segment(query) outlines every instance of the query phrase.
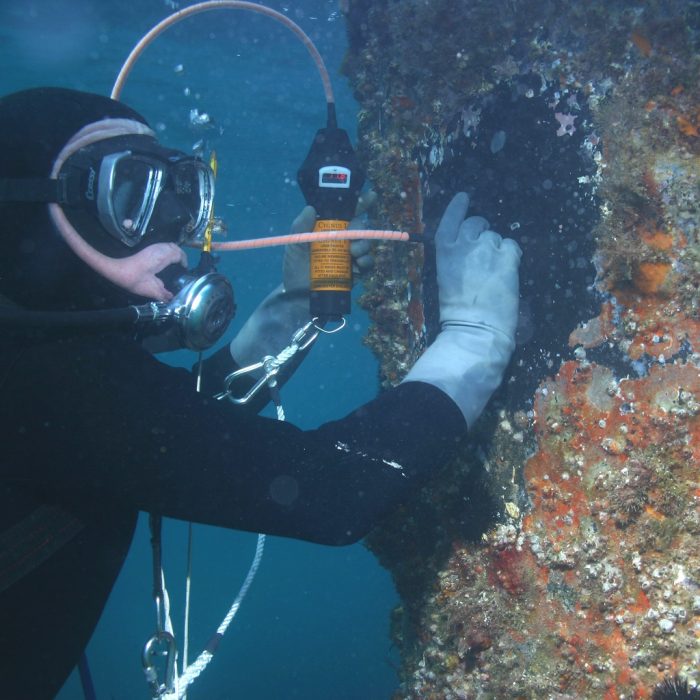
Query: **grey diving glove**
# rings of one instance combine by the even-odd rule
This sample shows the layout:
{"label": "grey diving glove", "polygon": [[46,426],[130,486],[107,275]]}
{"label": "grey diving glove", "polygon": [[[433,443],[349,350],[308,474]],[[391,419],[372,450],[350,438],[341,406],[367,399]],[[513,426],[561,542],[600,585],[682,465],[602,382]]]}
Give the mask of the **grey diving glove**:
{"label": "grey diving glove", "polygon": [[[230,353],[239,366],[243,367],[261,361],[264,356],[278,354],[289,345],[294,333],[309,321],[310,249],[307,243],[286,246],[283,264],[283,282],[264,299],[245,323],[230,345]],[[373,262],[370,252],[370,241],[358,240],[351,243],[354,273],[362,273],[372,266]],[[312,231],[316,220],[316,213],[313,207],[307,205],[292,223],[291,233]],[[376,199],[375,193],[369,192],[361,197],[357,207],[356,216],[350,224],[350,228],[360,229],[360,218]]]}
{"label": "grey diving glove", "polygon": [[438,227],[435,239],[441,329],[436,339],[418,360],[403,381],[421,381],[432,385],[446,393],[458,405],[470,429],[500,383],[515,346],[515,333],[518,317],[518,269],[521,251],[516,242],[487,229],[489,223],[481,217],[465,218],[470,198],[464,193],[459,193],[450,202]]}

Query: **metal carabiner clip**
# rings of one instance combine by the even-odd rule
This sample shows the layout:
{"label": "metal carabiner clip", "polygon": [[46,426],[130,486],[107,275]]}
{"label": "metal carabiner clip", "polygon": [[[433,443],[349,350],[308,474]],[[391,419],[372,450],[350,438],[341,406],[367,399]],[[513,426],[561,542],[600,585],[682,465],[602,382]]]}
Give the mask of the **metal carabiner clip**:
{"label": "metal carabiner clip", "polygon": [[[176,662],[177,651],[174,636],[165,631],[158,631],[146,642],[142,654],[142,663],[147,682],[151,690],[153,699],[161,698],[164,694],[173,692],[175,684]],[[160,683],[156,656],[165,657],[165,675],[164,682]]]}
{"label": "metal carabiner clip", "polygon": [[[218,400],[225,398],[236,404],[241,405],[248,403],[265,385],[269,385],[274,382],[274,377],[279,373],[280,365],[273,356],[265,356],[262,361],[252,364],[237,370],[228,375],[224,381],[224,391],[213,397]],[[231,386],[238,377],[255,372],[260,369],[264,369],[264,375],[253,385],[243,397],[235,397],[231,392]]]}
{"label": "metal carabiner clip", "polygon": [[[321,330],[316,323],[317,319],[313,319],[297,330],[292,337],[291,346],[295,348],[295,352],[305,350],[316,341]],[[314,331],[310,333],[308,337],[306,337],[309,332],[313,327]]]}
{"label": "metal carabiner clip", "polygon": [[[261,361],[237,370],[228,375],[224,381],[224,390],[213,397],[218,400],[226,398],[238,405],[246,404],[266,385],[272,389],[276,388],[276,377],[280,370],[297,352],[306,350],[317,338],[322,329],[317,325],[315,318],[300,328],[293,334],[290,345],[276,356],[265,356]],[[236,379],[244,375],[254,372],[263,368],[264,374],[242,398],[234,397],[231,392],[231,386]]]}

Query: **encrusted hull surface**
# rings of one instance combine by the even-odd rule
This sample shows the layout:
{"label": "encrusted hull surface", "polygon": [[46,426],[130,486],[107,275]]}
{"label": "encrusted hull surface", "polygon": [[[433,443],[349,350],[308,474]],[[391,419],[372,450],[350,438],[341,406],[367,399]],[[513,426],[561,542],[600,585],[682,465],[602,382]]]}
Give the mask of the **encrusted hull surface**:
{"label": "encrusted hull surface", "polygon": [[[376,226],[430,231],[452,193],[464,189],[471,195],[471,212],[489,218],[494,229],[519,241],[523,250],[518,346],[505,382],[475,429],[471,446],[410,504],[372,535],[368,544],[394,576],[403,603],[393,616],[393,636],[402,653],[402,684],[396,698],[646,698],[662,679],[679,676],[692,687],[700,684],[700,322],[698,318],[700,186],[700,3],[687,1],[566,3],[552,0],[495,3],[485,0],[347,0],[343,5],[351,44],[345,67],[361,106],[359,148],[379,198]],[[435,332],[435,297],[430,248],[384,245],[376,250],[377,268],[366,284],[364,304],[375,321],[367,340],[380,359],[383,383],[396,384]]]}

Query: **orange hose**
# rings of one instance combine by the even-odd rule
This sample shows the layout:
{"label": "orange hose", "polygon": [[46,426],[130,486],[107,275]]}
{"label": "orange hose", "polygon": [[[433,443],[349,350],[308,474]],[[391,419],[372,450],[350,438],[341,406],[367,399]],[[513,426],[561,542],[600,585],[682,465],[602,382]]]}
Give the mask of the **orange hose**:
{"label": "orange hose", "polygon": [[[150,43],[168,28],[189,16],[210,10],[225,9],[245,9],[265,15],[281,23],[292,31],[302,42],[309,52],[317,67],[322,81],[327,103],[335,103],[329,75],[321,56],[310,38],[299,26],[283,14],[259,4],[242,0],[207,0],[182,9],[168,16],[156,25],[140,39],[127,58],[118,75],[111,93],[111,98],[116,100],[120,98],[125,82],[137,60]],[[384,240],[407,241],[411,239],[407,232],[362,230],[336,230],[334,231],[312,232],[237,241],[215,242],[211,244],[212,249],[222,251],[242,250],[276,246],[332,240],[380,239]]]}
{"label": "orange hose", "polygon": [[138,58],[148,45],[167,28],[192,15],[210,10],[225,9],[244,9],[266,15],[286,26],[301,40],[309,52],[319,71],[326,97],[327,103],[335,103],[330,78],[322,58],[312,41],[304,31],[295,23],[283,14],[259,4],[240,0],[207,0],[182,9],[170,15],[153,27],[136,45],[127,58],[118,75],[111,93],[111,99],[119,100],[125,83],[128,76]]}
{"label": "orange hose", "polygon": [[[336,231],[310,232],[243,240],[239,241],[216,242],[212,243],[212,249],[220,251],[234,251],[303,243],[307,243],[331,240],[352,240],[365,239],[403,241],[410,241],[410,236],[407,232],[379,230],[334,230]],[[198,245],[194,247],[202,247]]]}

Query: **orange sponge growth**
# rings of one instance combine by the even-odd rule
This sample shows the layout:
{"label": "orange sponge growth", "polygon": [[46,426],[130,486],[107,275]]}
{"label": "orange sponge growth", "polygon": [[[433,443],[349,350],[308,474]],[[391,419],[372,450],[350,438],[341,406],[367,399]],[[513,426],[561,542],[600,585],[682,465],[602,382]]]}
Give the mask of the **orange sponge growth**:
{"label": "orange sponge growth", "polygon": [[673,238],[671,235],[661,230],[650,230],[644,229],[640,231],[640,238],[649,246],[657,250],[665,251],[671,249],[674,243]]}
{"label": "orange sponge growth", "polygon": [[652,262],[642,262],[639,265],[633,279],[635,287],[644,294],[656,294],[662,292],[665,284],[668,280],[671,267],[670,263]]}

